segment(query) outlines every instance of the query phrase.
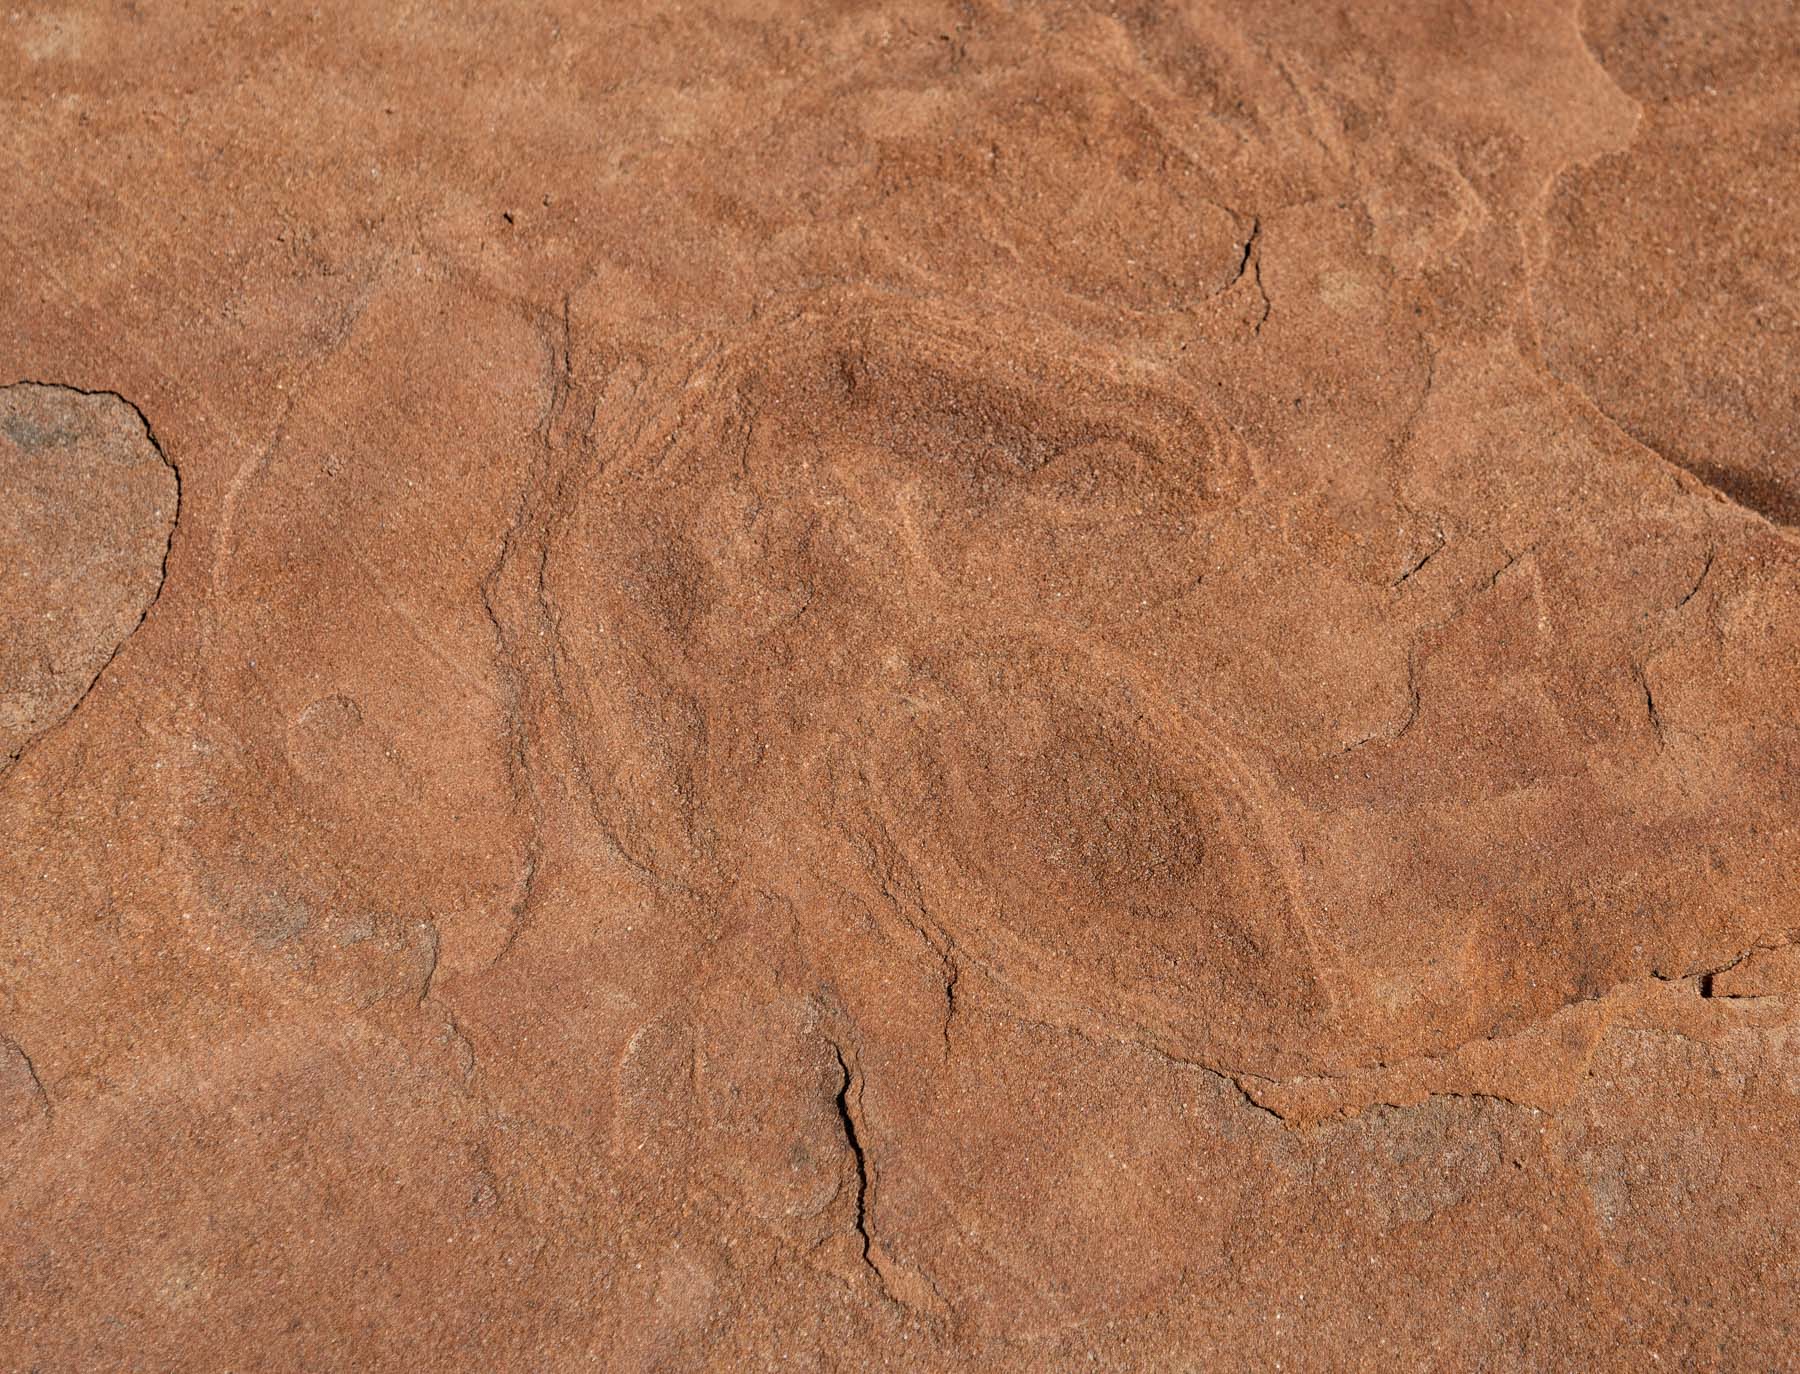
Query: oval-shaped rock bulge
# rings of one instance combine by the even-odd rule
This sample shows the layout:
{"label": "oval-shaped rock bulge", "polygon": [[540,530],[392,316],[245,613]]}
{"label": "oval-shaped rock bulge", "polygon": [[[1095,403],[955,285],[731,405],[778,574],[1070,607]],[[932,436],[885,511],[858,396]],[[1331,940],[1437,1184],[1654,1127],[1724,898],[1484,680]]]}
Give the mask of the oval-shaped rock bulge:
{"label": "oval-shaped rock bulge", "polygon": [[178,476],[158,448],[141,414],[121,398],[51,385],[21,383],[0,388],[0,773],[8,769],[32,743],[73,713],[160,592],[179,501]]}

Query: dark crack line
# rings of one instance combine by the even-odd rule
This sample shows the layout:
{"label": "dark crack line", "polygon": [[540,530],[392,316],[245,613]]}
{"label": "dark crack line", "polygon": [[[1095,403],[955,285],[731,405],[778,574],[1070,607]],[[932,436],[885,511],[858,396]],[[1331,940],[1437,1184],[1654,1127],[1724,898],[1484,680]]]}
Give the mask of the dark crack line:
{"label": "dark crack line", "polygon": [[946,955],[944,960],[946,971],[943,987],[946,1008],[942,1032],[944,1047],[947,1057],[951,1049],[951,1030],[958,1012],[957,990],[961,975],[960,966],[953,957]]}
{"label": "dark crack line", "polygon": [[[942,1035],[946,1055],[951,1049],[951,1028],[958,1012],[957,989],[961,975],[956,944],[931,915],[923,901],[916,876],[912,874],[880,816],[871,812],[866,816],[876,834],[874,839],[860,835],[853,826],[845,825],[844,835],[861,857],[865,867],[889,909],[918,937],[939,963],[939,974],[945,1007]],[[868,775],[858,766],[856,776],[866,790],[869,786]],[[895,890],[897,885],[904,886],[905,892]]]}
{"label": "dark crack line", "polygon": [[1404,737],[1418,722],[1422,707],[1422,695],[1420,685],[1420,668],[1418,644],[1414,643],[1407,648],[1407,684],[1408,704],[1406,717],[1392,733],[1386,734],[1377,733],[1365,736],[1341,748],[1334,757],[1341,758],[1372,744],[1394,744]]}
{"label": "dark crack line", "polygon": [[46,1116],[54,1116],[55,1110],[52,1101],[31,1057],[19,1043],[9,1038],[0,1041],[15,1054],[23,1065],[35,1095]]}
{"label": "dark crack line", "polygon": [[1423,569],[1447,547],[1448,539],[1441,527],[1434,530],[1437,542],[1431,549],[1418,559],[1390,584],[1391,588],[1398,589]]}
{"label": "dark crack line", "polygon": [[851,1091],[854,1087],[860,1100],[860,1078],[853,1071],[840,1046],[833,1040],[832,1047],[839,1066],[842,1080],[835,1101],[841,1127],[854,1160],[857,1176],[857,1192],[855,1206],[855,1226],[861,1238],[861,1252],[864,1263],[881,1282],[881,1273],[872,1256],[872,1237],[869,1227],[870,1170],[850,1102]]}
{"label": "dark crack line", "polygon": [[1532,544],[1516,553],[1509,554],[1504,562],[1487,580],[1480,590],[1484,592],[1493,590],[1507,573],[1527,556],[1535,551],[1537,546]]}
{"label": "dark crack line", "polygon": [[1252,265],[1253,278],[1263,305],[1262,311],[1253,328],[1253,334],[1259,337],[1272,312],[1272,301],[1263,282],[1259,249]]}
{"label": "dark crack line", "polygon": [[1241,258],[1233,277],[1224,289],[1229,290],[1240,282],[1251,266],[1252,260],[1260,235],[1260,219],[1252,215],[1251,230],[1244,243]]}
{"label": "dark crack line", "polygon": [[434,921],[420,922],[420,930],[425,940],[425,956],[418,1001],[421,1006],[429,1000],[439,965],[441,949],[441,935]]}
{"label": "dark crack line", "polygon": [[1699,593],[1713,567],[1716,556],[1716,548],[1709,547],[1700,573],[1687,593],[1671,609],[1671,613],[1681,610]]}
{"label": "dark crack line", "polygon": [[1209,294],[1207,300],[1222,296],[1236,288],[1248,274],[1256,287],[1262,302],[1262,312],[1253,325],[1253,334],[1259,335],[1272,310],[1272,303],[1262,279],[1260,246],[1261,230],[1260,217],[1252,215],[1250,232],[1243,244],[1240,259],[1232,276],[1225,284]]}
{"label": "dark crack line", "polygon": [[1647,676],[1647,665],[1633,665],[1636,679],[1643,696],[1648,720],[1655,736],[1659,748],[1666,748],[1665,726]]}
{"label": "dark crack line", "polygon": [[1714,981],[1719,975],[1733,971],[1752,957],[1759,954],[1774,953],[1787,949],[1800,942],[1800,936],[1791,934],[1785,938],[1770,940],[1760,940],[1724,964],[1687,975],[1696,979],[1700,995],[1708,1000],[1717,997],[1735,1000],[1736,994],[1718,994],[1714,988]]}
{"label": "dark crack line", "polygon": [[1278,1111],[1260,1102],[1245,1083],[1249,1075],[1237,1076],[1197,1065],[1189,1066],[1210,1074],[1226,1083],[1235,1090],[1243,1105],[1287,1127],[1287,1119]]}
{"label": "dark crack line", "polygon": [[1419,722],[1422,706],[1421,674],[1423,670],[1422,647],[1427,637],[1446,630],[1468,612],[1476,600],[1495,589],[1508,572],[1537,549],[1535,543],[1507,557],[1503,564],[1463,603],[1443,619],[1420,628],[1411,640],[1407,652],[1407,675],[1408,709],[1404,720],[1393,732],[1371,734],[1342,747],[1329,757],[1340,758],[1372,744],[1393,744],[1407,734]]}

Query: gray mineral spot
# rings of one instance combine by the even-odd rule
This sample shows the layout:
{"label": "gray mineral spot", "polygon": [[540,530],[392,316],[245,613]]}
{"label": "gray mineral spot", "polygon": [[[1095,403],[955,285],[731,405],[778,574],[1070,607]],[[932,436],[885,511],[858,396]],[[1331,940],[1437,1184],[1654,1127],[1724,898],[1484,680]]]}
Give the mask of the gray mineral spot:
{"label": "gray mineral spot", "polygon": [[140,412],[119,397],[21,382],[0,390],[0,773],[10,767],[30,745],[74,713],[159,595],[180,494],[175,470],[158,448]]}

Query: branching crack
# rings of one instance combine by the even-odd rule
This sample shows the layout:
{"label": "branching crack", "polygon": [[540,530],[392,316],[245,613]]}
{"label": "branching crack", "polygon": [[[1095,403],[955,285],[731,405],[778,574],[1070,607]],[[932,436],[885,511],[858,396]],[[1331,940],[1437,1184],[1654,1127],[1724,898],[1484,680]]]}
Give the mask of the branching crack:
{"label": "branching crack", "polygon": [[1406,735],[1419,721],[1422,707],[1421,676],[1421,647],[1427,637],[1445,629],[1465,614],[1476,599],[1494,589],[1509,571],[1535,550],[1535,544],[1509,555],[1467,601],[1446,617],[1421,629],[1414,635],[1407,652],[1407,687],[1408,703],[1406,716],[1394,730],[1386,734],[1369,734],[1340,748],[1333,757],[1340,758],[1374,743],[1392,744]]}
{"label": "branching crack", "polygon": [[1233,290],[1248,275],[1255,285],[1262,304],[1261,312],[1253,326],[1253,334],[1259,335],[1272,310],[1272,303],[1262,279],[1260,246],[1261,230],[1260,217],[1251,216],[1251,229],[1243,244],[1240,260],[1231,278],[1213,294],[1222,295]]}
{"label": "branching crack", "polygon": [[1718,976],[1732,971],[1754,956],[1784,950],[1800,942],[1800,938],[1791,934],[1785,938],[1774,940],[1759,941],[1724,964],[1694,974],[1702,998],[1730,997],[1734,994],[1721,994],[1715,991],[1715,980]]}
{"label": "branching crack", "polygon": [[1509,554],[1504,562],[1487,580],[1482,588],[1483,592],[1493,590],[1504,576],[1508,572],[1529,554],[1535,551],[1536,545],[1530,545],[1516,553]]}

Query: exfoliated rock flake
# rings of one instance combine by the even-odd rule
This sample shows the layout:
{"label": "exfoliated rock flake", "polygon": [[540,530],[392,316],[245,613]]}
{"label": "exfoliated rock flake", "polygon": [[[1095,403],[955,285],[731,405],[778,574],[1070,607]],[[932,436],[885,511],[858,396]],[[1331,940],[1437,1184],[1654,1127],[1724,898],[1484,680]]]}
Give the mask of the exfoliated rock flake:
{"label": "exfoliated rock flake", "polygon": [[1470,0],[595,4],[84,3],[22,5],[0,19],[0,283],[0,1368],[14,1371],[1800,1370],[1800,7],[1785,0]]}

